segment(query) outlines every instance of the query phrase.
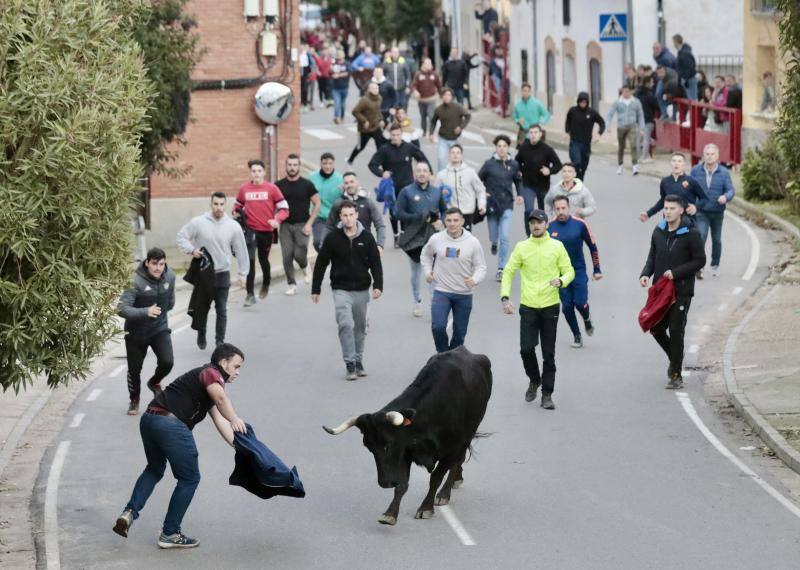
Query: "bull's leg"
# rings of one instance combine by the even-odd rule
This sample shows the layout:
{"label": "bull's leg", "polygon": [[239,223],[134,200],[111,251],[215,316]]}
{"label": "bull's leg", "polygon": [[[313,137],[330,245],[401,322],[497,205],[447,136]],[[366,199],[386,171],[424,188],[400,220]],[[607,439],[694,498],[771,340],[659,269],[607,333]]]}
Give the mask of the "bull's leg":
{"label": "bull's leg", "polygon": [[402,499],[408,488],[408,483],[394,487],[394,497],[392,501],[378,521],[379,523],[389,525],[394,525],[396,524],[399,511],[399,507]]}
{"label": "bull's leg", "polygon": [[456,471],[456,475],[454,477],[454,482],[452,488],[456,489],[460,488],[463,483],[463,461],[458,467]]}
{"label": "bull's leg", "polygon": [[441,484],[444,477],[447,472],[454,463],[448,462],[440,461],[437,466],[431,474],[430,478],[429,491],[417,511],[415,517],[417,519],[427,519],[432,517],[434,513],[434,495]]}
{"label": "bull's leg", "polygon": [[461,454],[460,458],[450,469],[446,481],[436,496],[435,504],[440,506],[449,504],[452,489],[456,481],[459,480],[463,481],[462,474],[462,465],[466,455],[466,451]]}

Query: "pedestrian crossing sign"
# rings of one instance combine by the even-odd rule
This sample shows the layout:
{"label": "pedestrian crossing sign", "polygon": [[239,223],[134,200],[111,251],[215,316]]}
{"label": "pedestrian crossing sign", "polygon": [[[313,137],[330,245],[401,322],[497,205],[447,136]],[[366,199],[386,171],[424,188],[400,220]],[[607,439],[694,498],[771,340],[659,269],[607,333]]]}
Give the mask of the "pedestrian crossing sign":
{"label": "pedestrian crossing sign", "polygon": [[627,14],[622,13],[616,14],[599,14],[599,27],[600,31],[599,36],[600,41],[627,41]]}

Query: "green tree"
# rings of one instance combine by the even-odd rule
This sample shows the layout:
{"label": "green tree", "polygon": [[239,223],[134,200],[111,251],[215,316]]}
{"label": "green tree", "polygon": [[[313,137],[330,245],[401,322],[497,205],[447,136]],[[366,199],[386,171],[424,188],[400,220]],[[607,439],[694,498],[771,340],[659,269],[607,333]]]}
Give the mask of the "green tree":
{"label": "green tree", "polygon": [[153,93],[144,71],[140,47],[124,27],[117,11],[105,0],[4,0],[0,16],[0,217],[0,386],[20,390],[37,375],[45,375],[51,388],[86,375],[90,360],[102,352],[104,344],[116,331],[114,302],[129,278],[130,244],[129,205],[134,194],[135,181],[141,172],[139,142],[146,124],[147,103]]}
{"label": "green tree", "polygon": [[800,161],[800,123],[800,3],[796,0],[776,0],[776,7],[781,16],[779,21],[780,39],[780,46],[787,63],[786,75],[782,84],[782,93],[779,99],[780,103],[776,134],[788,167],[788,171],[792,174],[792,180],[785,186],[787,198],[793,210],[800,213]]}
{"label": "green tree", "polygon": [[333,11],[343,9],[351,14],[360,18],[362,29],[366,29],[373,37],[388,41],[402,40],[414,34],[429,22],[433,18],[435,6],[439,4],[433,0],[329,0],[328,7]]}

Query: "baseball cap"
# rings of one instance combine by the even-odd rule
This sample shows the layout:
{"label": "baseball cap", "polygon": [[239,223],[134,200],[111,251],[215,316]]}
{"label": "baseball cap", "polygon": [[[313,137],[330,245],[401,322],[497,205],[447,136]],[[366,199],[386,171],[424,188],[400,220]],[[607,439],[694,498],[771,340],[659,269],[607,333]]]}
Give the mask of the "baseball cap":
{"label": "baseball cap", "polygon": [[544,211],[539,209],[535,209],[530,213],[528,217],[528,221],[536,220],[541,221],[548,221],[548,216]]}

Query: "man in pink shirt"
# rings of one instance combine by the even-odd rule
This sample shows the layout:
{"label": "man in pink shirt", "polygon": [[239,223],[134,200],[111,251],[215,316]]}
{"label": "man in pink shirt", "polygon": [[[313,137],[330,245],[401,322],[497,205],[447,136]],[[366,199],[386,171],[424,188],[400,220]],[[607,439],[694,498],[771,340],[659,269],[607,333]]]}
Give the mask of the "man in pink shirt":
{"label": "man in pink shirt", "polygon": [[246,282],[247,295],[244,303],[245,307],[255,304],[254,286],[255,280],[255,250],[264,276],[258,298],[264,299],[268,294],[271,277],[269,255],[274,238],[274,232],[289,214],[288,204],[278,187],[274,184],[265,180],[265,166],[261,160],[250,160],[248,164],[251,176],[251,181],[242,185],[239,190],[233,210],[233,217],[239,220],[243,219],[250,258],[250,267]]}

